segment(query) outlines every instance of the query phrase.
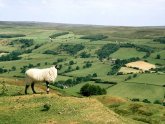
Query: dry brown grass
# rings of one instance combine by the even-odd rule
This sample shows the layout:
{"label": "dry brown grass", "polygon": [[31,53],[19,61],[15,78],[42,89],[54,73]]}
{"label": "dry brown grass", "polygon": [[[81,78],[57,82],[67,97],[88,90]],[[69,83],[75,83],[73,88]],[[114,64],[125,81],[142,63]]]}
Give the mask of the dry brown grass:
{"label": "dry brown grass", "polygon": [[153,64],[148,63],[148,62],[141,61],[137,61],[135,62],[131,62],[125,65],[128,67],[135,68],[137,68],[144,71],[146,70],[150,70],[151,68],[155,68],[157,67]]}
{"label": "dry brown grass", "polygon": [[128,102],[128,100],[120,97],[115,97],[107,95],[103,96],[100,96],[96,97],[97,99],[105,105],[109,105],[113,104],[124,103]]}

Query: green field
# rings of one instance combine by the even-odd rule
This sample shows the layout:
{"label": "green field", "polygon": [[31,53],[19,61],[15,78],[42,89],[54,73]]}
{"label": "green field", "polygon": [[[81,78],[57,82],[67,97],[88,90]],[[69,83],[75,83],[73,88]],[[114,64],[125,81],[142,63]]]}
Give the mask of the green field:
{"label": "green field", "polygon": [[120,48],[120,49],[111,55],[110,57],[117,59],[128,59],[133,57],[137,57],[141,58],[146,54],[143,52],[139,52],[135,50],[137,49],[131,48]]}
{"label": "green field", "polygon": [[163,86],[165,81],[164,75],[158,74],[140,74],[142,75],[138,75],[137,78],[133,78],[133,79],[126,81],[129,82],[136,83],[149,84],[154,85]]}
{"label": "green field", "polygon": [[[99,86],[106,89],[107,95],[128,99],[136,98],[141,100],[147,99],[153,103],[155,100],[163,101],[165,92],[165,74],[163,69],[154,73],[129,74],[119,75],[117,73],[118,71],[127,72],[139,72],[135,69],[129,69],[120,65],[122,63],[117,63],[113,62],[113,59],[127,60],[138,57],[142,61],[147,61],[152,64],[156,64],[160,68],[164,68],[165,64],[165,45],[162,43],[152,41],[157,37],[165,36],[165,27],[124,27],[98,26],[68,25],[48,23],[44,23],[4,22],[0,22],[0,34],[3,35],[5,34],[11,36],[20,34],[25,35],[24,37],[0,38],[0,82],[5,82],[7,90],[5,95],[1,94],[0,110],[5,111],[0,113],[0,123],[35,123],[80,123],[106,123],[105,120],[109,120],[109,111],[111,114],[111,110],[106,107],[95,99],[82,98],[82,99],[75,97],[84,97],[80,94],[80,90],[83,85],[87,83]],[[61,89],[51,85],[51,91],[53,95],[45,95],[45,84],[36,86],[39,93],[44,95],[30,95],[24,96],[24,83],[25,71],[30,68],[47,68],[53,65],[57,65],[61,67],[58,71],[58,75],[57,80],[53,83],[58,83],[61,81],[66,82],[67,88]],[[114,124],[127,123],[130,119],[133,124],[137,122],[139,124],[144,122],[154,124],[154,122],[149,122],[143,121],[144,118],[138,120],[138,116],[124,116],[124,118],[120,117],[120,113],[113,107],[113,111],[119,114],[111,117],[116,119]],[[41,109],[47,100],[50,103],[53,97],[52,108],[49,112],[49,117],[46,112],[41,112]],[[68,79],[74,81],[78,78],[83,78],[87,76],[91,77],[86,81],[81,81],[69,87],[67,83]],[[54,38],[50,39],[50,35],[62,33],[60,32],[68,32]],[[101,34],[108,38],[96,40],[94,39]],[[162,117],[162,111],[157,115],[153,115],[157,123],[157,118]],[[97,36],[93,39],[81,39],[85,36]],[[115,47],[108,48],[104,51],[102,48],[108,44]],[[114,74],[111,73],[115,66],[119,66]],[[10,55],[14,52],[20,51],[19,55]],[[3,92],[3,87],[0,83],[0,92]],[[58,95],[54,96],[54,93],[64,96],[60,99]],[[129,104],[118,109],[122,111]],[[19,42],[20,38],[24,40],[24,42]],[[31,45],[29,39],[33,41]],[[158,54],[161,58],[156,58]],[[104,53],[99,54],[100,50]],[[28,93],[32,94],[31,89]],[[96,84],[96,80],[101,82],[97,83]],[[33,119],[34,121],[30,120],[29,117]],[[20,97],[20,101],[16,102]],[[73,96],[71,97],[64,97],[65,96]],[[153,107],[157,108],[152,103]],[[163,122],[161,119],[160,124]],[[29,106],[30,108],[26,111]]]}
{"label": "green field", "polygon": [[139,70],[138,70],[131,68],[125,67],[121,67],[119,71],[120,72],[125,73],[123,74],[132,73],[139,73]]}
{"label": "green field", "polygon": [[156,86],[145,84],[128,83],[121,83],[116,85],[112,87],[111,87],[107,90],[109,94],[122,97],[127,98],[138,98],[142,100],[144,99],[148,99],[152,101],[157,100],[163,100],[164,98],[164,92],[165,92],[163,87]]}

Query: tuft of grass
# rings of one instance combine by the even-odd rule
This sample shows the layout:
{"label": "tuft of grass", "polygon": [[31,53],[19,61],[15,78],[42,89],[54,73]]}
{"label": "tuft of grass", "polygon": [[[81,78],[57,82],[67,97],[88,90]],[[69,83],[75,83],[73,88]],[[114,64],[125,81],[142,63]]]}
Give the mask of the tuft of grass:
{"label": "tuft of grass", "polygon": [[48,111],[50,109],[51,105],[48,103],[47,103],[43,105],[43,109],[40,111]]}

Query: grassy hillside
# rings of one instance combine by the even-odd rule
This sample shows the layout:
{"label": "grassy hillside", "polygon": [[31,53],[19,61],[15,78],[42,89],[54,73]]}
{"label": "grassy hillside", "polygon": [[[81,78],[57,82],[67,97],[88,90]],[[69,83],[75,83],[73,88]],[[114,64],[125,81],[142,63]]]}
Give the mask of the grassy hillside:
{"label": "grassy hillside", "polygon": [[[33,95],[34,94],[26,95],[22,95],[21,89],[24,88],[20,86],[6,85],[8,90],[6,96],[0,96],[0,110],[1,110],[0,114],[1,124],[8,123],[20,124],[24,123],[41,124],[41,123],[46,124],[52,123],[65,124],[80,123],[84,124],[88,123],[93,124],[107,123],[116,124],[137,124],[156,123],[163,124],[165,120],[164,121],[164,116],[165,112],[163,106],[150,104],[146,104],[139,102],[132,102],[126,99],[121,98],[107,95],[101,96],[96,96],[88,98],[65,97],[57,94],[56,93],[46,94],[39,88],[42,93]],[[18,90],[20,93],[15,94]]]}
{"label": "grassy hillside", "polygon": [[[152,124],[157,124],[155,123],[162,124],[165,122],[164,115],[165,111],[164,107],[158,105],[148,104],[140,102],[132,102],[119,98],[121,97],[104,96],[97,96],[96,98],[106,106],[120,115],[131,118],[131,119],[139,121],[138,123],[142,122]],[[132,123],[134,123],[133,121]]]}
{"label": "grassy hillside", "polygon": [[[59,96],[56,94],[47,94],[25,95],[15,94],[16,90],[22,89],[21,88],[21,87],[10,85],[7,86],[8,92],[7,96],[1,96],[0,99],[0,111],[1,109],[0,116],[0,122],[1,124],[8,123],[20,124],[25,123],[39,124],[44,123],[42,124],[57,123],[67,123],[65,124],[72,123],[104,123],[113,123],[111,124],[129,123],[129,119],[123,118],[107,108],[102,104],[100,102],[93,98],[87,98],[65,97]],[[47,105],[49,109],[46,109]]]}
{"label": "grassy hillside", "polygon": [[[145,120],[142,114],[140,117],[130,115],[130,110],[128,109],[131,103],[128,103],[118,108],[107,109],[107,105],[103,105],[95,99],[82,98],[74,98],[77,97],[81,97],[80,90],[83,85],[88,83],[93,85],[97,85],[106,89],[108,95],[119,96],[125,99],[138,99],[142,102],[145,98],[150,101],[154,110],[154,101],[161,101],[161,105],[165,97],[165,57],[164,59],[165,43],[154,40],[165,36],[165,27],[128,27],[102,26],[80,25],[72,25],[48,23],[24,22],[0,22],[0,92],[4,90],[3,83],[5,83],[8,90],[0,98],[2,102],[0,102],[1,108],[4,112],[0,112],[0,117],[2,117],[4,123],[20,123],[24,122],[31,123],[79,123],[103,123],[114,121],[114,123],[126,123],[131,122],[135,123],[137,122],[131,119],[138,121],[137,123],[162,123],[163,121],[158,122],[156,118],[162,118],[164,113],[162,110],[158,115],[150,116],[156,119],[156,121]],[[58,65],[58,76],[56,81],[51,86],[51,93],[53,93],[68,96],[76,96],[74,97],[60,97],[56,95],[45,95],[45,84],[37,85],[36,84],[37,92],[44,95],[34,95],[24,96],[24,85],[25,71],[30,68],[47,68],[53,65]],[[117,72],[124,71],[129,71],[127,67],[123,67],[126,62],[131,62],[136,60],[145,61],[156,65],[157,70],[136,74],[132,74],[140,72],[135,69],[130,69],[134,73],[128,74],[122,74]],[[50,111],[41,111],[47,100],[52,105]],[[114,114],[111,109],[122,116],[123,112],[126,108],[126,116],[124,113],[124,118]],[[68,87],[66,88],[59,88],[59,85]],[[31,90],[28,91],[31,95]],[[29,107],[28,111],[25,110]],[[134,114],[139,114],[135,112]]]}

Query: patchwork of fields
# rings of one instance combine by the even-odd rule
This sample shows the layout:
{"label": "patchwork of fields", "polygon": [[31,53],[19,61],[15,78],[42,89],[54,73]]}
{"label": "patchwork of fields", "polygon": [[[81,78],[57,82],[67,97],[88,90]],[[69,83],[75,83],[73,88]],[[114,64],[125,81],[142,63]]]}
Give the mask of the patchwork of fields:
{"label": "patchwork of fields", "polygon": [[[116,27],[100,28],[94,27],[88,28],[84,28],[83,26],[78,29],[75,27],[68,27],[64,25],[60,27],[56,27],[56,25],[50,26],[45,24],[41,25],[31,24],[31,26],[27,26],[26,24],[21,25],[17,24],[11,24],[11,26],[6,28],[4,23],[0,25],[0,34],[22,34],[27,36],[22,37],[4,38],[0,38],[1,45],[0,46],[0,51],[3,52],[9,53],[12,51],[19,50],[23,51],[21,47],[21,43],[15,42],[15,40],[20,39],[33,39],[33,45],[27,47],[26,50],[31,49],[31,52],[27,52],[18,56],[22,59],[17,60],[7,61],[0,61],[0,68],[7,69],[7,72],[1,73],[0,74],[1,77],[10,78],[21,78],[22,81],[24,76],[23,69],[25,70],[33,66],[38,68],[42,68],[49,67],[54,64],[61,65],[61,69],[58,71],[59,75],[56,81],[66,81],[69,79],[73,79],[77,77],[84,77],[96,73],[97,77],[93,77],[93,79],[97,79],[108,82],[107,84],[99,83],[96,84],[95,81],[90,81],[88,82],[103,87],[107,88],[108,94],[118,95],[124,97],[132,98],[137,97],[141,98],[141,97],[153,100],[153,98],[157,99],[162,100],[165,91],[163,87],[165,80],[165,74],[159,75],[154,73],[152,74],[139,74],[135,77],[133,77],[133,74],[123,75],[108,75],[108,73],[112,71],[114,65],[111,61],[111,59],[118,59],[125,60],[138,57],[141,60],[147,61],[152,64],[156,64],[159,66],[165,66],[164,53],[164,49],[165,45],[158,42],[153,42],[153,40],[157,35],[158,31],[160,36],[165,34],[165,30],[154,28],[149,29],[133,28],[122,28]],[[121,47],[120,47],[101,61],[98,58],[97,51],[101,49],[105,44],[121,44]],[[79,89],[87,82],[83,82],[72,87],[68,87],[67,89],[62,89],[66,92],[70,94],[79,95]],[[76,45],[77,44],[81,44],[84,48],[81,50],[79,50],[73,54],[74,50],[67,51],[63,49],[60,49],[61,45],[70,45],[69,47]],[[100,31],[104,36],[104,34],[109,38],[105,39],[94,40],[86,39],[81,39],[82,36],[90,35],[91,34],[90,38],[96,37],[95,35],[99,34]],[[147,92],[158,91],[161,93],[156,93],[152,98],[147,94],[143,93],[144,89],[139,87],[147,84],[146,88]],[[53,34],[56,34],[60,32],[69,32],[52,39],[48,38]],[[130,96],[130,90],[133,86],[135,90],[136,89],[135,93]],[[151,54],[147,56],[146,48],[153,50]],[[123,67],[117,71],[121,72],[121,70],[126,72],[130,70]],[[160,54],[160,59],[155,57]],[[145,36],[148,30],[147,40]],[[133,44],[132,46],[124,45],[126,44]],[[128,80],[127,79],[130,75],[132,78]],[[138,50],[143,48],[143,45],[145,50]],[[115,86],[110,83],[115,82]],[[81,56],[84,52],[85,57]],[[73,64],[70,64],[70,61],[73,61]],[[12,69],[14,65],[15,69],[13,71]],[[150,31],[152,31],[152,35],[150,35]],[[132,69],[132,72],[137,71]],[[157,89],[163,89],[160,91]],[[150,46],[154,43],[154,45]],[[49,49],[49,53],[47,52]],[[124,94],[121,92],[125,92]]]}
{"label": "patchwork of fields", "polygon": [[[24,94],[24,83],[25,71],[29,68],[46,68],[56,64],[59,67],[57,80],[51,86],[52,93],[64,94],[68,96],[74,96],[81,97],[80,90],[82,86],[88,83],[90,84],[99,86],[106,89],[108,96],[118,96],[128,100],[129,99],[138,99],[142,101],[146,99],[153,103],[156,101],[163,101],[165,96],[165,43],[155,42],[154,39],[165,36],[165,28],[155,27],[146,28],[134,27],[101,27],[93,26],[71,25],[70,26],[64,25],[41,23],[42,24],[32,23],[29,24],[25,23],[2,23],[0,22],[0,86],[1,96],[3,91],[6,93],[7,97],[20,95]],[[86,104],[88,102],[93,103],[100,108],[100,109],[105,115],[102,120],[97,120],[97,122],[104,122],[103,119],[107,119],[109,111],[108,111],[97,102],[84,99],[84,102],[78,100],[77,111],[72,111],[77,117],[73,118],[69,120],[70,116],[68,112],[64,113],[67,117],[61,122],[62,117],[55,111],[56,120],[50,120],[53,123],[59,122],[64,123],[71,122],[75,123],[81,121],[80,117],[84,117],[87,119],[81,123],[89,122],[90,123],[94,123],[93,116],[98,116],[97,112],[93,110],[91,106]],[[156,65],[157,70],[152,71],[155,73],[147,72],[141,73],[136,69],[124,67],[124,65],[130,62],[136,61],[144,61]],[[24,106],[30,105],[33,110],[27,112],[22,109],[23,113],[28,114],[33,113],[34,117],[38,117],[34,111],[39,110],[41,105],[40,97],[46,100],[48,98],[41,96],[33,96],[37,98],[37,105],[33,106],[32,102]],[[84,103],[93,112],[91,118],[82,114],[77,116],[76,112],[82,112],[82,107]],[[64,99],[59,99],[53,95],[48,97],[55,97],[58,106],[54,108],[63,111],[59,107],[61,102],[67,101]],[[37,91],[42,94],[45,89],[45,84],[41,85],[37,85]],[[69,111],[75,98],[68,98],[68,108]],[[12,111],[15,116],[23,117],[17,109]],[[3,116],[6,117],[13,105],[10,104]],[[10,117],[10,122],[17,122],[22,123],[21,120],[14,120]],[[121,74],[118,72],[131,72],[131,74]],[[120,119],[115,121],[117,124],[124,121]],[[40,113],[41,117],[44,117],[45,113]],[[85,113],[90,114],[90,112],[84,109]],[[27,117],[24,121],[31,122]],[[23,101],[20,102],[24,103],[24,97],[20,97]],[[5,87],[7,90],[4,89],[3,83],[5,83]],[[67,86],[62,88],[58,87],[59,86]],[[54,114],[54,111],[50,111],[51,114]],[[19,110],[21,106],[16,106]],[[46,120],[51,119],[46,116]],[[6,122],[5,117],[2,121]],[[7,105],[3,105],[4,109]],[[124,122],[128,122],[127,118]],[[30,95],[33,92],[29,91]],[[35,119],[34,123],[38,121]],[[44,123],[45,119],[41,122]],[[2,98],[3,101],[6,101]]]}

